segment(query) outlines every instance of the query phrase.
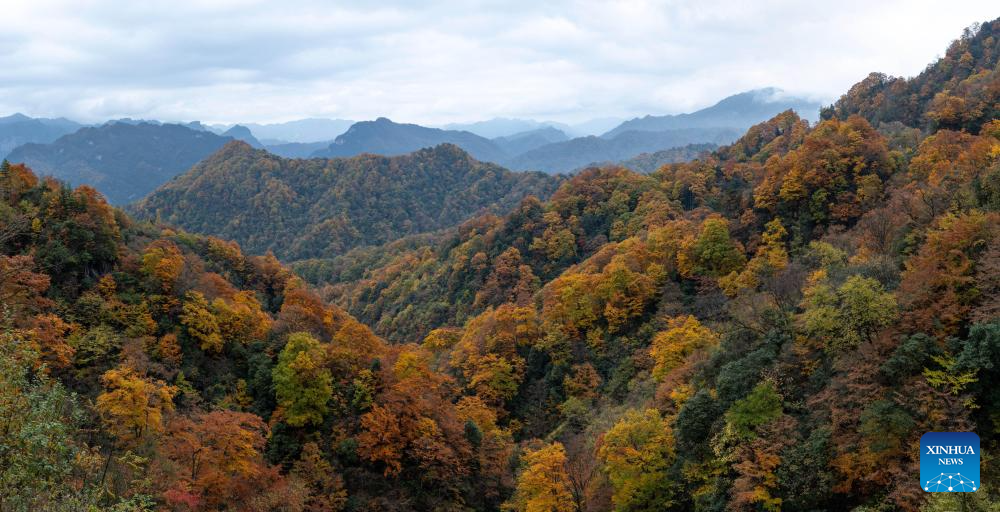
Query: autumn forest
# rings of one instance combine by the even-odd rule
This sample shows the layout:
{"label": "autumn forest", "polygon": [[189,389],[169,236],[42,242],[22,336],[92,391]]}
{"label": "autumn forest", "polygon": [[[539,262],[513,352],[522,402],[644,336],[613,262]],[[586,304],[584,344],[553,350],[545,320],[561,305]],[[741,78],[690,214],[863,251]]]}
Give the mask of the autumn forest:
{"label": "autumn forest", "polygon": [[[728,145],[704,144],[558,175],[513,171],[474,158],[458,144],[443,144],[400,156],[287,159],[235,139],[143,198],[119,209],[92,185],[69,185],[14,159],[0,166],[0,511],[455,511],[553,512],[732,511],[1000,511],[1000,167],[1000,25],[1000,19],[969,28],[920,74],[906,79],[872,72],[811,121],[789,109],[743,131]],[[982,486],[976,493],[928,493],[919,487],[920,437],[930,431],[973,431],[982,439]]]}

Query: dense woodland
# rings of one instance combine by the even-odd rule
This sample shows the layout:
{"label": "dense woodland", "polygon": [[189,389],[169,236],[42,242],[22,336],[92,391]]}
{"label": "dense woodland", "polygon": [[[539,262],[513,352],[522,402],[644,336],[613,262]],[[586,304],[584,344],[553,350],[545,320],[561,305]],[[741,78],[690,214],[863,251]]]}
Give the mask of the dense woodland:
{"label": "dense woodland", "polygon": [[507,211],[529,195],[548,196],[561,180],[542,173],[515,173],[492,164],[478,162],[457,146],[446,144],[395,157],[367,154],[349,158],[319,159],[285,159],[240,142],[233,142],[130,208],[142,218],[155,219],[196,232],[209,233],[239,242],[249,253],[262,254],[269,251],[286,261],[341,253],[358,246],[379,244],[409,235],[444,229],[484,211]]}
{"label": "dense woodland", "polygon": [[[1000,428],[1000,180],[1000,19],[969,30],[919,77],[855,85],[814,127],[789,110],[749,130],[738,141],[693,162],[666,165],[649,176],[615,166],[588,169],[563,182],[551,196],[526,197],[511,212],[481,214],[442,234],[422,234],[295,264],[296,276],[272,255],[248,256],[235,243],[133,220],[86,187],[71,189],[9,163],[0,169],[0,298],[4,304],[0,375],[0,510],[273,510],[304,511],[502,510],[511,512],[821,510],[999,510],[995,454]],[[925,493],[917,486],[919,437],[926,431],[977,431],[983,445],[983,486],[975,493]]]}

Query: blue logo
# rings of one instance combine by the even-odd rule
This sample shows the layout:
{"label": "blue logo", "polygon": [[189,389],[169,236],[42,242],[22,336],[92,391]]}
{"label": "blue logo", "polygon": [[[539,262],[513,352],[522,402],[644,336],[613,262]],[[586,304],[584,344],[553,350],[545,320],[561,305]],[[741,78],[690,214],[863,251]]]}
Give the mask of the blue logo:
{"label": "blue logo", "polygon": [[921,455],[920,460],[920,470],[921,488],[928,492],[975,492],[980,486],[980,440],[977,434],[969,432],[928,432],[921,437],[920,444]]}

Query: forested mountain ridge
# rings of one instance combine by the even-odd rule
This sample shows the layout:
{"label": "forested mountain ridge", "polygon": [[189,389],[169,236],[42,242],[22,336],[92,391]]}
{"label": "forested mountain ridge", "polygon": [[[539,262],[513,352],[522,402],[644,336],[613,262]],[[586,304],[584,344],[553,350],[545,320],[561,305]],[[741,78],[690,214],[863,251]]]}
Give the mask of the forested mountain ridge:
{"label": "forested mountain ridge", "polygon": [[[919,472],[919,438],[926,431],[976,431],[987,454],[997,446],[996,410],[1000,410],[995,361],[1000,358],[1000,124],[995,115],[967,131],[924,120],[911,127],[905,113],[881,117],[878,129],[862,116],[833,117],[812,126],[790,111],[749,129],[738,141],[694,162],[666,165],[649,177],[612,167],[589,169],[563,183],[549,201],[527,200],[505,217],[482,216],[439,238],[422,237],[354,251],[334,259],[300,262],[295,271],[323,287],[323,293],[391,340],[421,343],[474,394],[488,398],[519,431],[523,449],[509,510],[587,510],[907,510],[990,509],[998,503],[996,465],[983,465],[982,488],[970,497],[925,493],[913,482]],[[990,30],[969,32],[953,46],[994,45]],[[981,115],[976,103],[974,112],[954,112],[962,120]]]}
{"label": "forested mountain ridge", "polygon": [[219,149],[232,138],[176,124],[167,124],[112,122],[96,127],[86,127],[58,139],[49,144],[25,144],[15,149],[6,158],[12,162],[25,163],[39,174],[52,176],[76,185],[87,184],[102,192],[113,204],[122,205],[141,198],[159,186]]}
{"label": "forested mountain ridge", "polygon": [[1000,50],[1000,20],[995,20],[968,28],[960,39],[956,40],[947,50],[944,57],[931,64],[919,75],[910,79],[874,73],[855,85],[833,105],[825,109],[821,115],[825,118],[837,117],[843,119],[852,114],[862,115],[874,125],[884,122],[898,121],[909,126],[925,128],[944,128],[976,132],[985,122],[1000,116],[1000,72],[997,68],[997,61]]}
{"label": "forested mountain ridge", "polygon": [[[4,162],[0,169],[0,441],[0,506],[4,511],[161,510],[318,511],[394,506],[428,508],[457,499],[486,508],[499,502],[513,442],[508,432],[490,424],[491,410],[472,398],[459,399],[451,378],[426,367],[426,353],[414,346],[389,346],[339,308],[325,304],[272,256],[246,256],[235,243],[135,222],[89,187],[69,188],[50,178],[39,180],[27,167]],[[381,449],[380,418],[400,418],[410,415],[400,427],[414,447],[393,455]],[[396,485],[400,479],[418,478],[436,490],[416,496]],[[316,429],[337,432],[338,440],[304,438],[302,434]]]}
{"label": "forested mountain ridge", "polygon": [[482,211],[506,212],[527,195],[546,197],[556,188],[559,179],[539,173],[514,173],[495,165],[478,162],[455,145],[443,145],[396,157],[369,155],[340,159],[285,159],[238,142],[231,143],[130,208],[140,217],[160,220],[196,232],[211,234],[238,241],[249,251],[259,254],[270,251],[287,261],[342,253],[357,246],[382,244],[404,236],[447,228]]}

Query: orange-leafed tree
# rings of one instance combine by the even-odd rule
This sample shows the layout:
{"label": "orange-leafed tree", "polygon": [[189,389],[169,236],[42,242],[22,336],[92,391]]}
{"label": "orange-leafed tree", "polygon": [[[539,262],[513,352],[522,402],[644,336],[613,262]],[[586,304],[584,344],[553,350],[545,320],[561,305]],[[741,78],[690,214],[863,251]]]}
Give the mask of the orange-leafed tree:
{"label": "orange-leafed tree", "polygon": [[557,442],[535,449],[526,451],[521,459],[523,468],[518,476],[514,496],[504,504],[504,510],[515,512],[573,512],[577,510],[571,490],[571,482],[566,468],[567,460],[564,446]]}
{"label": "orange-leafed tree", "polygon": [[163,416],[174,409],[173,399],[177,392],[177,388],[141,375],[130,367],[124,366],[108,370],[101,378],[104,390],[97,398],[96,405],[108,430],[114,433],[118,439],[127,444],[140,440],[148,433],[158,433],[163,431]]}

